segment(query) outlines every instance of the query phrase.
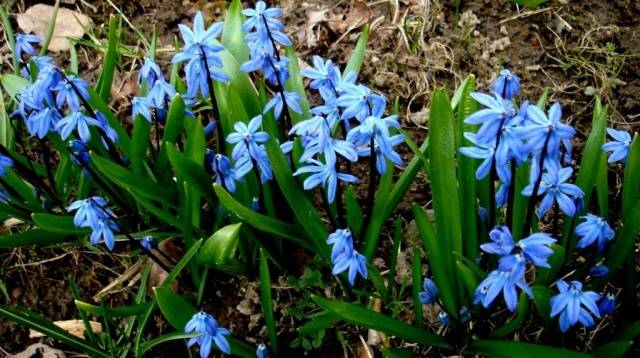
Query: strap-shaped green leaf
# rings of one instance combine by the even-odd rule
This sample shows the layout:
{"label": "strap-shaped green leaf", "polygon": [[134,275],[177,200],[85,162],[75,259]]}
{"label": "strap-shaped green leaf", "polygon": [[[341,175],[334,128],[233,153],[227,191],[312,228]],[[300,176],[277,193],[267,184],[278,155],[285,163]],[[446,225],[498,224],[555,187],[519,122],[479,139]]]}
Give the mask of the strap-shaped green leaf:
{"label": "strap-shaped green leaf", "polygon": [[24,231],[19,233],[4,235],[0,236],[0,249],[6,249],[24,246],[34,245],[43,246],[64,243],[76,240],[76,237],[71,235],[53,232],[40,229],[31,229],[33,230]]}
{"label": "strap-shaped green leaf", "polygon": [[64,215],[58,215],[46,213],[33,213],[31,217],[35,225],[42,229],[55,233],[83,235],[91,232],[91,228],[79,228],[74,225],[72,216]]}
{"label": "strap-shaped green leaf", "polygon": [[249,59],[249,50],[244,38],[245,34],[241,28],[245,18],[242,12],[242,2],[239,0],[233,0],[229,6],[226,13],[221,41],[225,48],[227,50],[232,54],[239,63],[243,63]]}
{"label": "strap-shaped green leaf", "polygon": [[367,44],[369,32],[369,24],[365,24],[360,34],[356,45],[348,61],[343,73],[345,75],[351,72],[359,73],[363,62]]}
{"label": "strap-shaped green leaf", "polygon": [[102,316],[106,314],[110,316],[125,317],[138,315],[142,314],[148,310],[151,305],[151,301],[143,303],[126,306],[107,308],[90,304],[79,300],[75,300],[74,302],[77,308],[84,311],[95,315]]}
{"label": "strap-shaped green leaf", "polygon": [[335,300],[330,300],[312,294],[311,298],[319,307],[336,315],[346,322],[386,333],[408,341],[441,348],[449,349],[450,345],[445,338],[419,328],[414,327],[403,322],[366,308],[356,304]]}
{"label": "strap-shaped green leaf", "polygon": [[283,222],[265,215],[260,214],[246,207],[239,202],[218,184],[214,184],[214,190],[219,199],[222,206],[238,219],[259,230],[280,236],[298,245],[314,251],[315,247],[301,237],[304,234],[300,232],[297,226]]}

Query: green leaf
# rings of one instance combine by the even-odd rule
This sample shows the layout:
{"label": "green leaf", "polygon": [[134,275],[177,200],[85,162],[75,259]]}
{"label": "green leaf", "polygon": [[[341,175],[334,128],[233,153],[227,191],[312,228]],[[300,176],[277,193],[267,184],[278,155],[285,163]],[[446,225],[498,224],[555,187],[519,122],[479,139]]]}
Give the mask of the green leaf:
{"label": "green leaf", "polygon": [[640,136],[636,134],[632,141],[625,166],[622,188],[622,213],[626,223],[628,220],[629,215],[634,207],[638,203],[640,194],[640,174]]}
{"label": "green leaf", "polygon": [[626,340],[620,341],[609,342],[602,345],[596,348],[590,352],[591,356],[597,358],[623,357],[632,346],[634,342],[631,340]]}
{"label": "green leaf", "polygon": [[352,72],[359,73],[364,59],[369,32],[369,24],[365,24],[361,32],[356,45],[346,65],[343,73],[346,75]]}
{"label": "green leaf", "polygon": [[147,152],[149,144],[151,125],[142,115],[138,115],[135,119],[132,134],[131,150],[132,156],[130,160],[134,175],[144,175],[145,169],[145,160],[147,157]]}
{"label": "green leaf", "polygon": [[166,123],[164,128],[163,139],[164,142],[175,143],[179,135],[182,128],[185,116],[184,112],[185,110],[185,105],[184,101],[181,96],[177,94],[172,100],[168,111]]}
{"label": "green leaf", "polygon": [[0,77],[0,81],[2,85],[8,94],[14,99],[16,99],[16,96],[26,87],[32,84],[30,81],[20,76],[12,74],[5,74]]}
{"label": "green leaf", "polygon": [[[459,185],[460,209],[461,219],[465,224],[463,227],[464,256],[471,258],[476,258],[478,253],[477,204],[476,183],[475,174],[477,163],[474,159],[461,155],[458,157]],[[466,118],[478,110],[479,107],[477,103],[470,95],[476,88],[475,79],[474,75],[469,75],[461,85],[462,89],[460,96],[456,122],[456,137],[457,147],[468,146],[472,145],[464,136],[464,132],[475,131],[475,126],[467,125],[463,122]]]}
{"label": "green leaf", "polygon": [[92,229],[82,227],[80,228],[76,227],[73,222],[74,218],[72,216],[43,213],[33,213],[31,217],[35,225],[44,230],[55,233],[66,234],[82,235],[90,233]]}
{"label": "green leaf", "polygon": [[114,163],[107,159],[101,157],[94,153],[90,153],[92,161],[101,173],[107,178],[119,186],[133,194],[136,194],[148,199],[157,201],[168,206],[174,206],[177,199],[176,195],[170,191],[165,187],[160,186],[156,183],[149,179],[141,176],[119,165]]}
{"label": "green leaf", "polygon": [[423,314],[422,309],[422,303],[420,299],[420,293],[422,290],[422,270],[421,253],[419,247],[414,247],[412,253],[412,290],[414,311],[415,323],[416,327],[421,327],[422,325]]}
{"label": "green leaf", "polygon": [[353,231],[357,237],[360,233],[363,222],[363,213],[361,208],[358,203],[356,195],[353,187],[349,186],[344,192],[344,201],[346,209],[347,221],[348,225]]}
{"label": "green leaf", "polygon": [[623,226],[617,230],[616,237],[610,250],[606,260],[606,264],[610,271],[608,277],[613,277],[613,273],[620,268],[628,256],[632,253],[637,235],[640,230],[640,202],[637,202],[635,205],[624,218]]}
{"label": "green leaf", "polygon": [[[595,106],[593,115],[591,132],[585,144],[582,157],[576,179],[575,184],[581,188],[584,194],[584,203],[591,203],[591,195],[599,174],[599,167],[604,154],[601,148],[605,141],[606,131],[606,123],[607,111],[605,107],[603,110],[599,97],[595,98]],[[570,240],[573,236],[573,229],[572,225],[564,225],[562,240],[562,246],[567,247],[567,259],[572,258],[572,253],[575,246],[575,240]],[[578,212],[577,216],[582,215]],[[569,218],[567,222],[572,221]],[[587,207],[582,212],[588,208],[588,204]]]}
{"label": "green leaf", "polygon": [[565,248],[557,244],[553,244],[549,247],[554,251],[553,255],[548,258],[548,262],[551,267],[549,268],[540,268],[537,273],[536,278],[536,284],[547,285],[555,281],[558,273],[562,267],[565,257]]}
{"label": "green leaf", "polygon": [[349,303],[336,300],[329,300],[312,294],[311,298],[320,308],[329,311],[338,316],[343,320],[349,323],[386,333],[408,341],[441,348],[447,349],[451,348],[448,342],[442,337],[421,329],[411,326],[403,322],[373,311],[356,304]]}
{"label": "green leaf", "polygon": [[548,324],[551,322],[551,318],[549,317],[551,310],[549,302],[550,298],[554,294],[552,290],[546,286],[536,285],[531,287],[531,289],[534,295],[534,303],[540,315]]}
{"label": "green leaf", "polygon": [[98,84],[99,94],[103,101],[108,102],[110,97],[112,84],[114,75],[118,53],[118,27],[117,18],[113,15],[109,16],[108,39],[108,43],[107,50],[104,57],[101,75]]}
{"label": "green leaf", "polygon": [[328,328],[332,326],[336,323],[340,321],[340,318],[337,316],[328,312],[325,312],[320,315],[312,317],[310,317],[311,319],[301,326],[296,329],[300,335],[314,335],[320,331]]}
{"label": "green leaf", "polygon": [[175,171],[176,175],[180,177],[192,186],[198,189],[203,194],[205,199],[211,204],[214,204],[215,194],[212,185],[212,180],[201,165],[189,159],[184,153],[180,153],[173,144],[166,143],[166,149],[169,160]]}
{"label": "green leaf", "polygon": [[453,252],[462,253],[462,239],[460,210],[457,188],[455,161],[455,145],[453,115],[447,94],[442,90],[437,90],[433,93],[430,111],[429,149],[431,190],[433,199],[433,207],[435,215],[436,229],[439,233],[440,245],[444,246],[448,256]]}
{"label": "green leaf", "polygon": [[41,246],[57,244],[73,241],[77,237],[65,234],[47,231],[40,229],[34,229],[17,233],[0,236],[0,249],[8,249],[22,246],[35,245]]}
{"label": "green leaf", "polygon": [[126,157],[131,158],[131,139],[127,131],[122,126],[120,122],[111,111],[109,106],[100,96],[97,92],[90,87],[88,89],[89,97],[87,100],[90,106],[95,110],[103,114],[107,120],[110,126],[114,129],[118,136],[118,145],[123,151]]}
{"label": "green leaf", "polygon": [[173,332],[162,335],[141,344],[136,356],[144,356],[144,353],[148,351],[154,347],[163,343],[170,342],[170,341],[188,339],[199,336],[201,334],[197,333],[192,333],[188,334],[184,333],[177,331],[179,332]]}
{"label": "green leaf", "polygon": [[13,70],[16,75],[20,75],[20,64],[19,59],[16,55],[16,49],[15,38],[13,30],[4,4],[0,2],[0,18],[2,21],[3,29],[10,48],[12,55],[12,62]]}
{"label": "green leaf", "polygon": [[293,125],[303,120],[311,118],[309,102],[308,101],[302,77],[299,73],[298,59],[294,49],[289,45],[285,50],[285,56],[290,60],[288,65],[289,77],[285,84],[285,89],[290,92],[297,92],[302,98],[298,103],[302,111],[300,115],[289,108],[289,112]]}
{"label": "green leaf", "polygon": [[204,243],[198,255],[198,262],[202,264],[213,266],[222,266],[228,263],[235,257],[238,246],[240,234],[241,223],[231,224],[219,229],[208,238]]}
{"label": "green leaf", "polygon": [[271,281],[267,257],[264,250],[260,248],[260,262],[259,266],[260,288],[260,295],[265,323],[267,330],[271,350],[272,350],[276,356],[278,352],[278,342],[275,317],[274,316],[274,311],[272,302]]}
{"label": "green leaf", "polygon": [[164,280],[161,287],[168,287],[178,276],[181,272],[187,265],[194,256],[195,256],[203,242],[202,238],[193,244],[185,254],[184,254]]}
{"label": "green leaf", "polygon": [[63,329],[55,325],[50,321],[40,315],[25,309],[11,308],[4,305],[0,305],[0,316],[6,319],[17,323],[39,332],[51,338],[64,343],[73,348],[86,353],[94,357],[110,357],[101,349],[91,344],[87,341],[77,337],[69,333]]}
{"label": "green leaf", "polygon": [[235,58],[240,63],[245,63],[249,58],[249,50],[245,40],[244,39],[245,34],[241,28],[245,18],[242,12],[243,9],[241,0],[233,0],[229,6],[225,19],[221,42],[224,46]]}
{"label": "green leaf", "polygon": [[413,210],[417,227],[421,240],[424,246],[431,269],[437,286],[441,292],[440,297],[442,298],[444,306],[448,313],[454,317],[458,318],[458,310],[456,304],[456,292],[451,280],[452,274],[450,273],[451,267],[447,264],[456,262],[450,259],[451,255],[444,246],[440,244],[430,219],[424,210],[418,205],[414,203]]}
{"label": "green leaf", "polygon": [[549,0],[512,0],[513,3],[525,6],[526,7],[532,9],[534,9],[546,2]]}
{"label": "green leaf", "polygon": [[156,302],[160,310],[167,321],[172,326],[177,330],[183,332],[186,325],[193,315],[199,311],[182,297],[174,293],[168,287],[155,287],[154,290]]}
{"label": "green leaf", "polygon": [[510,341],[488,340],[480,340],[472,343],[471,350],[475,353],[484,355],[490,358],[514,358],[512,357],[525,358],[553,357],[574,358],[588,358],[589,354],[559,348],[534,344],[530,343]]}
{"label": "green leaf", "polygon": [[387,358],[406,358],[419,357],[415,353],[408,349],[394,348],[383,348],[382,351],[384,357]]}
{"label": "green leaf", "polygon": [[77,308],[84,311],[95,315],[102,316],[108,315],[109,316],[126,317],[139,315],[144,313],[148,310],[151,305],[151,302],[147,302],[128,306],[124,306],[109,308],[94,305],[78,300],[74,300],[75,304]]}
{"label": "green leaf", "polygon": [[314,250],[312,246],[300,237],[304,234],[299,231],[297,226],[286,223],[258,213],[246,207],[236,200],[220,185],[214,183],[214,190],[224,208],[233,216],[259,230],[280,236],[308,249]]}
{"label": "green leaf", "polygon": [[[277,141],[272,136],[265,145],[272,167],[274,176],[287,202],[291,208],[297,220],[307,233],[308,236],[316,247],[316,252],[320,253],[326,258],[330,258],[329,248],[325,241],[328,236],[328,232],[314,205],[310,201],[292,174],[290,167]],[[263,124],[268,132],[273,133],[277,132],[277,124],[272,120],[265,118]]]}
{"label": "green leaf", "polygon": [[640,333],[640,321],[636,321],[628,325],[616,332],[613,340],[617,341],[632,340],[636,338]]}

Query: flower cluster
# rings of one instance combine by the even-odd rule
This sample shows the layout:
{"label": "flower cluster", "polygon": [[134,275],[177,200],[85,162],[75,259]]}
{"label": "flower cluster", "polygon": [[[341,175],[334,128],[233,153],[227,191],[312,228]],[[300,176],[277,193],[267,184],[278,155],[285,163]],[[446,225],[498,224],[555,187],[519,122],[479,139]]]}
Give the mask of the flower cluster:
{"label": "flower cluster", "polygon": [[184,329],[185,333],[196,333],[198,335],[189,339],[187,344],[190,347],[197,343],[200,348],[200,357],[205,358],[209,357],[213,342],[217,346],[219,350],[226,354],[231,354],[231,348],[225,336],[230,334],[229,330],[223,327],[218,326],[217,321],[209,314],[203,311],[200,311],[192,316],[192,317],[186,325]]}
{"label": "flower cluster", "polygon": [[18,108],[14,114],[22,118],[29,134],[43,139],[51,132],[57,132],[63,140],[68,139],[73,132],[82,141],[87,142],[91,140],[91,126],[100,131],[103,142],[107,139],[113,142],[117,142],[117,134],[109,125],[107,120],[102,113],[96,111],[88,105],[89,94],[88,90],[89,86],[87,81],[72,74],[65,74],[56,66],[52,58],[48,56],[36,56],[32,45],[40,43],[40,39],[33,35],[18,35],[17,41],[20,45],[20,55],[34,56],[30,59],[35,66],[25,65],[22,69],[23,76],[33,79],[33,83],[27,86],[20,92]]}
{"label": "flower cluster", "polygon": [[368,270],[366,264],[366,259],[363,255],[356,251],[354,247],[352,235],[350,229],[339,229],[329,235],[327,242],[328,244],[332,245],[331,259],[333,263],[333,275],[338,275],[347,270],[349,283],[353,286],[355,283],[356,275],[359,274],[366,279],[368,274]]}
{"label": "flower cluster", "polygon": [[184,44],[182,50],[173,56],[172,63],[180,63],[187,62],[184,69],[187,88],[186,98],[194,100],[199,93],[203,98],[212,94],[213,86],[212,81],[226,82],[229,80],[227,75],[219,70],[223,65],[222,61],[217,53],[225,49],[215,39],[221,35],[223,28],[223,22],[216,23],[205,29],[203,14],[199,11],[195,16],[193,24],[193,29],[181,24],[178,25]]}
{"label": "flower cluster", "polygon": [[278,8],[268,8],[264,1],[258,1],[254,8],[244,9],[243,13],[247,18],[242,27],[242,31],[249,33],[244,37],[250,48],[250,59],[241,65],[240,70],[246,72],[262,72],[267,82],[276,87],[277,94],[266,103],[264,110],[264,114],[273,108],[276,120],[279,120],[286,107],[297,113],[302,113],[299,103],[301,96],[297,93],[285,90],[284,84],[289,77],[289,58],[279,55],[278,45],[289,46],[293,43],[284,33],[284,24],[278,19],[282,14],[282,10]]}
{"label": "flower cluster", "polygon": [[87,227],[91,228],[92,232],[90,236],[90,243],[97,244],[102,240],[111,252],[115,245],[115,238],[114,233],[119,232],[120,228],[114,220],[112,211],[106,207],[107,200],[99,196],[94,196],[86,199],[80,199],[70,204],[67,208],[67,212],[75,211],[73,223],[77,227]]}
{"label": "flower cluster", "polygon": [[474,303],[481,303],[486,308],[490,307],[494,300],[501,292],[509,310],[514,311],[517,305],[517,287],[532,297],[531,291],[525,280],[526,262],[530,262],[533,266],[550,268],[547,259],[553,254],[553,250],[548,246],[557,241],[544,233],[536,233],[515,243],[508,227],[502,226],[493,229],[490,233],[490,242],[481,245],[481,249],[486,253],[495,254],[500,257],[497,269],[491,272],[477,287],[474,297]]}
{"label": "flower cluster", "polygon": [[147,57],[143,65],[138,74],[138,84],[148,90],[146,96],[137,96],[132,99],[132,119],[134,120],[139,114],[151,123],[157,121],[162,122],[165,118],[168,105],[172,98],[176,95],[176,91],[174,87],[165,81],[163,74],[159,66],[152,59]]}

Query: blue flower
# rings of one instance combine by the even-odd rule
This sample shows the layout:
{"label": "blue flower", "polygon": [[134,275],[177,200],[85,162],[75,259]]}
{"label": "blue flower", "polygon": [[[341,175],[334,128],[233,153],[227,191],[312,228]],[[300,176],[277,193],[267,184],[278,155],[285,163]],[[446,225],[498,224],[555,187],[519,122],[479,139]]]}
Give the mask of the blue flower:
{"label": "blue flower", "polygon": [[320,56],[313,56],[313,67],[306,68],[300,71],[301,75],[310,79],[311,79],[309,86],[314,89],[318,89],[322,87],[328,87],[330,90],[340,80],[339,75],[331,60],[324,61]]}
{"label": "blue flower", "polygon": [[575,233],[580,239],[575,247],[584,248],[592,244],[597,240],[598,252],[604,251],[606,242],[614,239],[615,233],[611,228],[604,218],[589,213],[585,216],[581,217],[586,220],[575,228]]}
{"label": "blue flower", "polygon": [[[476,159],[483,159],[482,163],[478,167],[475,173],[476,180],[481,180],[490,174],[491,168],[495,155],[495,140],[489,141],[487,142],[479,141],[477,136],[472,133],[464,133],[464,135],[469,141],[475,145],[474,147],[460,147],[459,152],[465,156]],[[497,166],[496,164],[495,168],[501,171],[503,170],[508,172],[510,170],[504,166]]]}
{"label": "blue flower", "polygon": [[74,130],[77,130],[80,139],[87,143],[91,138],[91,134],[88,126],[96,126],[100,127],[101,123],[97,120],[84,114],[79,111],[75,111],[60,120],[55,124],[55,128],[60,134],[63,140],[68,138]]}
{"label": "blue flower", "polygon": [[69,147],[72,153],[71,159],[74,164],[83,166],[88,164],[90,161],[89,149],[86,143],[82,141],[78,140],[71,140],[69,143]]}
{"label": "blue flower", "polygon": [[300,159],[300,161],[304,162],[310,159],[315,155],[322,152],[326,161],[337,161],[337,154],[355,163],[358,159],[358,154],[353,143],[343,140],[333,138],[332,133],[332,128],[327,121],[323,119],[319,129],[316,133],[317,135],[308,141],[304,147],[304,152]]}
{"label": "blue flower", "polygon": [[493,92],[499,94],[504,98],[508,100],[512,99],[520,94],[520,81],[519,77],[513,74],[507,69],[502,69],[497,79],[492,83],[491,87]]}
{"label": "blue flower", "polygon": [[99,196],[94,196],[84,199],[76,200],[67,207],[67,212],[76,211],[73,222],[76,227],[93,227],[97,226],[99,221],[109,217],[109,213],[105,212],[105,208],[107,204],[107,200]]}
{"label": "blue flower", "polygon": [[467,117],[464,122],[471,125],[481,125],[480,129],[476,132],[477,141],[485,143],[494,141],[497,136],[500,129],[512,118],[516,115],[516,111],[512,102],[505,100],[498,93],[493,96],[477,92],[473,92],[471,97],[487,108],[482,109]]}
{"label": "blue flower", "polygon": [[147,95],[148,98],[155,108],[160,109],[164,109],[169,101],[176,95],[176,91],[174,87],[164,80],[165,79],[159,78],[153,85]]}
{"label": "blue flower", "polygon": [[562,112],[561,107],[559,103],[554,103],[550,108],[547,116],[539,107],[531,105],[527,107],[527,113],[529,124],[520,128],[519,133],[522,138],[527,140],[527,148],[529,152],[535,152],[544,149],[546,153],[545,157],[551,160],[558,160],[560,156],[559,150],[561,142],[565,144],[565,148],[570,145],[569,141],[575,134],[575,130],[570,126],[561,122]]}
{"label": "blue flower", "polygon": [[282,94],[275,94],[275,96],[268,101],[264,108],[263,113],[267,113],[271,108],[274,108],[274,118],[279,119],[282,113],[284,107],[285,101],[288,108],[301,115],[302,110],[298,102],[302,100],[302,95],[295,92],[282,91]]}
{"label": "blue flower", "polygon": [[[40,72],[46,69],[50,69],[56,67],[53,59],[51,56],[43,55],[41,56],[32,56],[30,60],[34,63],[39,72]],[[21,68],[21,74],[24,78],[31,79],[30,69],[27,65]]]}
{"label": "blue flower", "polygon": [[184,43],[182,51],[174,55],[171,63],[178,63],[187,62],[185,69],[187,88],[187,97],[194,98],[199,91],[204,97],[209,94],[208,80],[212,79],[221,82],[226,82],[229,80],[228,76],[217,69],[223,66],[221,59],[216,54],[225,48],[221,45],[215,42],[215,38],[221,34],[223,27],[223,23],[216,23],[205,30],[204,25],[204,21],[202,13],[198,12],[194,19],[193,30],[184,25],[180,24],[179,27]]}
{"label": "blue flower", "polygon": [[115,245],[115,239],[114,232],[118,232],[119,228],[118,226],[111,218],[107,217],[99,219],[96,224],[92,226],[92,232],[90,236],[90,242],[93,244],[97,244],[103,240],[109,251],[112,251]]}
{"label": "blue flower", "polygon": [[547,259],[555,253],[549,246],[557,241],[545,233],[535,233],[520,241],[515,245],[520,248],[526,260],[530,261],[534,265],[538,267],[550,268]]}
{"label": "blue flower", "polygon": [[158,242],[151,236],[148,235],[141,238],[140,245],[147,251],[151,251],[156,248],[158,247]]}
{"label": "blue flower", "polygon": [[276,42],[284,46],[288,46],[293,45],[291,41],[282,31],[284,26],[278,18],[282,15],[282,10],[278,8],[267,8],[265,1],[257,1],[254,9],[249,8],[243,10],[243,14],[247,17],[246,21],[242,25],[243,32],[256,31],[245,36],[245,40],[249,42],[259,42],[264,43],[269,42],[271,38]]}
{"label": "blue flower", "polygon": [[459,311],[459,314],[460,320],[462,323],[466,323],[470,321],[471,317],[471,313],[467,307],[468,306],[462,306]]}
{"label": "blue flower", "polygon": [[9,167],[13,167],[14,163],[12,159],[10,157],[0,154],[0,176],[6,176],[7,174],[7,168]]}
{"label": "blue flower", "polygon": [[25,53],[30,56],[35,56],[35,51],[33,45],[38,45],[42,43],[42,40],[37,35],[21,34],[17,34],[15,40],[15,57],[19,59],[21,58],[23,53]]}
{"label": "blue flower", "polygon": [[[573,169],[569,167],[558,170],[552,170],[543,174],[541,183],[538,190],[537,195],[544,195],[540,203],[537,213],[538,217],[543,217],[546,212],[551,208],[554,202],[558,204],[559,208],[568,216],[575,216],[577,211],[575,200],[584,195],[581,189],[575,185],[566,182],[571,176]],[[532,196],[534,184],[530,184],[522,190],[522,194],[526,196]]]}
{"label": "blue flower", "polygon": [[337,105],[343,108],[341,119],[346,120],[356,117],[360,121],[362,121],[369,116],[373,115],[372,112],[376,112],[376,117],[380,117],[386,105],[386,101],[385,97],[374,93],[367,87],[363,85],[358,85],[350,83],[342,83],[342,91],[336,102]]}
{"label": "blue flower", "polygon": [[265,183],[273,178],[273,175],[270,161],[266,152],[264,145],[259,145],[251,154],[248,152],[242,153],[240,159],[239,157],[235,163],[235,176],[238,180],[243,177],[253,169],[256,164],[260,174],[260,182]]}
{"label": "blue flower", "polygon": [[264,343],[260,343],[257,347],[256,352],[256,357],[259,358],[267,358],[267,354],[268,350],[266,345]]}
{"label": "blue flower", "polygon": [[560,328],[564,333],[572,326],[579,322],[585,327],[591,327],[594,323],[593,316],[600,318],[600,312],[597,303],[601,295],[593,291],[582,292],[582,283],[578,281],[572,281],[568,283],[563,280],[559,280],[555,283],[560,293],[550,298],[550,304],[551,308],[550,317],[553,318],[559,314],[559,322]]}
{"label": "blue flower", "polygon": [[54,129],[56,124],[61,119],[60,112],[56,109],[48,107],[33,113],[25,122],[28,132],[32,135],[36,136],[41,139],[47,136],[48,132]]}
{"label": "blue flower", "polygon": [[422,304],[431,304],[437,301],[439,291],[434,281],[430,278],[424,278],[423,285],[423,290],[419,294],[419,298]]}
{"label": "blue flower", "polygon": [[331,258],[334,262],[339,256],[346,252],[349,252],[353,250],[353,243],[351,231],[348,229],[339,229],[329,235],[327,240],[327,244],[332,245],[332,251]]}
{"label": "blue flower", "polygon": [[231,193],[235,192],[236,186],[235,182],[239,179],[236,175],[236,171],[232,168],[230,160],[224,155],[220,154],[215,154],[212,152],[208,152],[206,157],[207,157],[210,167],[215,176],[215,183],[222,185],[225,189]]}
{"label": "blue flower", "polygon": [[72,111],[79,111],[80,108],[81,100],[85,100],[89,98],[88,89],[89,85],[87,81],[79,77],[72,75],[67,75],[65,80],[60,82],[54,87],[52,89],[57,92],[56,99],[56,106],[61,109],[64,106],[65,102]]}
{"label": "blue flower", "polygon": [[259,131],[262,125],[262,116],[258,115],[250,120],[248,125],[240,121],[236,122],[233,127],[235,131],[227,136],[226,141],[231,144],[235,144],[232,154],[232,159],[236,161],[244,155],[248,153],[255,159],[259,150],[259,144],[263,144],[267,142],[269,138],[269,134],[263,131]]}
{"label": "blue flower", "polygon": [[439,323],[445,326],[448,326],[450,323],[450,319],[448,314],[444,311],[440,311],[437,316],[437,319]]}
{"label": "blue flower", "polygon": [[138,115],[140,115],[146,119],[151,124],[153,120],[153,117],[151,111],[152,102],[146,97],[134,97],[132,100],[132,113],[131,115],[134,122]]}
{"label": "blue flower", "polygon": [[159,66],[149,57],[145,57],[144,63],[138,74],[138,83],[140,86],[144,80],[149,87],[153,86],[156,81],[160,79],[164,79],[162,72]]}
{"label": "blue flower", "polygon": [[223,327],[218,326],[217,321],[210,315],[204,311],[200,311],[192,316],[184,328],[185,333],[198,333],[199,335],[188,340],[188,346],[190,347],[197,343],[200,348],[200,358],[207,358],[211,351],[212,343],[215,343],[219,350],[227,354],[231,354],[231,349],[226,337],[230,334],[229,330]]}
{"label": "blue flower", "polygon": [[631,135],[627,132],[622,130],[618,130],[607,128],[607,132],[615,141],[608,142],[602,145],[601,149],[610,153],[610,156],[608,160],[609,163],[613,163],[619,161],[625,163],[628,155],[632,140]]}
{"label": "blue flower", "polygon": [[509,255],[514,250],[515,245],[513,241],[511,232],[507,226],[497,226],[489,233],[489,237],[492,242],[480,245],[480,248],[484,251],[488,253],[495,254],[502,256]]}
{"label": "blue flower", "polygon": [[592,267],[589,271],[589,275],[593,277],[594,278],[603,278],[607,277],[609,273],[609,269],[604,265],[597,265]]}
{"label": "blue flower", "polygon": [[334,266],[332,272],[333,275],[338,275],[348,269],[348,280],[352,287],[355,283],[356,275],[358,274],[365,279],[367,278],[368,270],[366,264],[366,258],[362,254],[358,253],[354,248],[349,251],[345,251],[334,260]]}
{"label": "blue flower", "polygon": [[602,296],[598,302],[598,309],[601,315],[608,315],[612,314],[615,310],[616,302],[616,298],[614,294],[610,292]]}
{"label": "blue flower", "polygon": [[338,179],[345,182],[350,183],[356,182],[357,178],[350,174],[337,172],[335,162],[331,162],[323,163],[314,159],[308,160],[312,164],[298,169],[293,175],[298,175],[306,173],[311,173],[311,175],[304,180],[303,185],[305,190],[309,190],[320,185],[326,187],[327,193],[327,197],[329,204],[334,201],[338,183],[337,182]]}
{"label": "blue flower", "polygon": [[529,296],[533,296],[529,287],[524,280],[523,273],[518,275],[511,271],[494,270],[479,284],[474,295],[474,304],[481,303],[485,308],[489,308],[498,295],[502,292],[502,294],[509,310],[513,312],[517,306],[517,293],[516,286],[525,291]]}

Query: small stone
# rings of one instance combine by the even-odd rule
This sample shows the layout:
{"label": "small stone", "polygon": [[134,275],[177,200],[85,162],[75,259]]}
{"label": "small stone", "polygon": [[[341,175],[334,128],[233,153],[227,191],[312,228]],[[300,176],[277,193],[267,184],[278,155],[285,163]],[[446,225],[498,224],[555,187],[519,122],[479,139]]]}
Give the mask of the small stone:
{"label": "small stone", "polygon": [[584,94],[587,96],[593,96],[597,93],[596,89],[592,86],[587,86],[584,91]]}

